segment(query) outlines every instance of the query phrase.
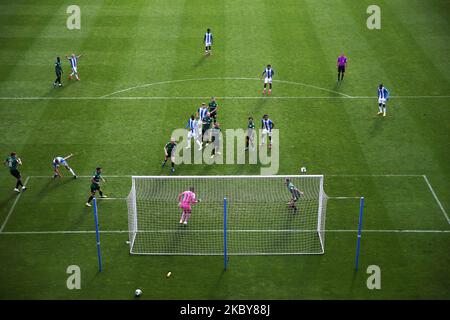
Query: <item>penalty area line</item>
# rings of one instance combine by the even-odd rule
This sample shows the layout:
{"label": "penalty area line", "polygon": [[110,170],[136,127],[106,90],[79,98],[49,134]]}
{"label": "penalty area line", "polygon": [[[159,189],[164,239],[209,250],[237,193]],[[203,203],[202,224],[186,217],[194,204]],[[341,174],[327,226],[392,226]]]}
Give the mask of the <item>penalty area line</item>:
{"label": "penalty area line", "polygon": [[[30,96],[28,97],[0,97],[0,100],[132,100],[203,100],[211,97],[199,96],[119,96],[91,97],[87,96],[75,97],[48,97]],[[354,96],[342,95],[340,96],[218,96],[217,99],[226,100],[255,100],[259,99],[278,100],[289,99],[293,100],[308,99],[347,99],[351,100],[364,99],[376,99],[376,97],[370,96]],[[392,96],[391,99],[450,99],[450,96]]]}
{"label": "penalty area line", "polygon": [[[326,177],[423,177],[423,174],[322,174]],[[133,174],[131,175],[103,175],[104,178],[122,178],[143,177],[149,177],[145,175],[139,175]],[[33,175],[29,178],[42,178],[53,179],[52,175]],[[77,178],[92,178],[92,175],[78,175]],[[182,178],[187,176],[166,176],[171,177],[175,178],[178,177]],[[285,177],[285,175],[275,175],[275,177]],[[194,178],[199,177],[203,177],[205,176],[188,176]],[[216,177],[214,175],[209,175],[205,177]],[[254,177],[262,177],[259,175],[254,175]],[[239,176],[230,175],[230,177],[237,177]],[[160,177],[166,177],[165,175]],[[74,179],[71,176],[70,179]],[[248,175],[244,177],[249,177]],[[273,175],[269,177],[274,177]]]}

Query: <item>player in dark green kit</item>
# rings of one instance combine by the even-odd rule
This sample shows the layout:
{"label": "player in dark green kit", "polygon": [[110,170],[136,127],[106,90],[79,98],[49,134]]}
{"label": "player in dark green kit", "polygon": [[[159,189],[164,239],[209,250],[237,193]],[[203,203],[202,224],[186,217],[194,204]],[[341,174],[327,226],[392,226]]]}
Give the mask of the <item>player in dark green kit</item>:
{"label": "player in dark green kit", "polygon": [[212,143],[214,143],[214,149],[213,149],[211,154],[211,158],[215,158],[214,157],[216,154],[219,155],[221,154],[220,149],[220,134],[221,130],[218,122],[216,122],[211,130],[212,132]]}
{"label": "player in dark green kit", "polygon": [[288,202],[289,208],[292,208],[294,213],[298,212],[297,211],[296,202],[299,200],[300,196],[304,195],[304,192],[298,189],[292,182],[289,178],[285,178],[285,184],[287,187],[290,193],[291,197],[289,203]]}
{"label": "player in dark green kit", "polygon": [[25,190],[26,188],[23,184],[21,180],[21,175],[18,169],[18,166],[23,164],[22,163],[21,159],[17,156],[15,152],[13,152],[5,159],[4,163],[9,169],[10,170],[10,174],[16,178],[17,182],[16,181],[16,186],[13,191],[20,192],[19,187],[20,186],[22,186],[22,190]]}
{"label": "player in dark green kit", "polygon": [[253,151],[254,147],[255,129],[255,125],[252,117],[249,117],[248,120],[247,130],[246,141],[246,146],[245,150],[247,151],[249,147],[249,143],[251,146]]}
{"label": "player in dark green kit", "polygon": [[[207,142],[206,145],[207,145],[210,143],[211,139],[210,135],[211,133],[210,128],[211,130],[211,125],[213,120],[209,112],[207,112],[202,122],[202,144],[205,140]],[[205,133],[207,133],[207,135],[205,138]]]}
{"label": "player in dark green kit", "polygon": [[164,167],[166,163],[170,156],[171,162],[171,172],[172,174],[175,170],[174,165],[175,167],[175,150],[177,145],[174,138],[172,137],[170,140],[164,147],[165,158],[162,164],[162,167]]}
{"label": "player in dark green kit", "polygon": [[96,171],[95,171],[91,180],[91,187],[90,185],[91,191],[91,195],[88,200],[88,201],[85,206],[91,207],[90,203],[93,199],[97,190],[99,193],[101,198],[107,198],[107,196],[103,194],[103,193],[100,187],[100,179],[104,182],[106,182],[104,178],[103,178],[101,174],[102,172],[102,168],[98,167],[97,166]]}
{"label": "player in dark green kit", "polygon": [[61,64],[60,57],[57,57],[57,59],[55,63],[55,73],[57,78],[53,84],[53,85],[56,89],[57,86],[62,87],[61,78],[63,71]]}
{"label": "player in dark green kit", "polygon": [[210,117],[213,118],[215,124],[217,121],[217,112],[219,108],[218,104],[216,102],[215,97],[212,97],[210,102],[209,103],[209,109]]}

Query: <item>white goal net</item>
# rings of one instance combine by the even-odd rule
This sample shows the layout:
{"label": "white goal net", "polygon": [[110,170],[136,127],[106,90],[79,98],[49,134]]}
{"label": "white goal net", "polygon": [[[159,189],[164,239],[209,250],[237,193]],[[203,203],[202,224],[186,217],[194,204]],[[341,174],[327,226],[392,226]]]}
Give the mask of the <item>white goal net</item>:
{"label": "white goal net", "polygon": [[[130,249],[131,254],[164,255],[223,255],[226,246],[228,255],[324,254],[326,206],[328,198],[323,190],[323,175],[303,175],[295,176],[132,176],[132,188],[127,199]],[[179,223],[182,212],[179,206],[178,195],[192,187],[199,202],[191,205],[192,211],[187,224]],[[286,179],[302,192],[295,203],[291,202],[292,194],[286,183]],[[226,197],[226,210],[223,202]]]}

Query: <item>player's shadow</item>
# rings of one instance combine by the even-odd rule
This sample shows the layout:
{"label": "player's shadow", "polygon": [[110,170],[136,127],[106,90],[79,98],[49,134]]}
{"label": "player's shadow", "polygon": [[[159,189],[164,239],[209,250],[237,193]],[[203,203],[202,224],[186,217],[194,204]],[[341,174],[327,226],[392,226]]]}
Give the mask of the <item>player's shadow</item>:
{"label": "player's shadow", "polygon": [[204,64],[204,63],[208,57],[204,55],[203,54],[193,66],[194,68],[198,68],[199,67],[203,64]]}
{"label": "player's shadow", "polygon": [[[93,209],[85,206],[81,203],[81,206],[83,206],[83,208],[78,216],[78,219],[73,221],[69,227],[68,226],[69,230],[79,230],[80,226],[82,226],[85,222],[86,220],[86,216],[88,216],[93,213]],[[101,226],[100,221],[98,225],[99,230],[101,230]]]}
{"label": "player's shadow", "polygon": [[332,89],[332,90],[337,91],[342,87],[342,81],[335,81],[334,85]]}
{"label": "player's shadow", "polygon": [[53,97],[64,96],[64,88],[66,88],[72,86],[75,82],[79,82],[75,79],[69,80],[68,77],[63,75],[61,79],[62,85],[62,87],[55,87],[53,86],[53,82],[50,84],[49,89],[44,96],[47,97]]}
{"label": "player's shadow", "polygon": [[377,115],[373,116],[375,117],[374,121],[372,123],[370,130],[370,136],[373,137],[377,136],[383,132],[383,128],[382,121],[384,120],[381,116]]}
{"label": "player's shadow", "polygon": [[5,208],[7,204],[20,194],[21,193],[19,193],[13,192],[15,193],[11,193],[9,197],[7,197],[4,201],[0,202],[0,207]]}
{"label": "player's shadow", "polygon": [[44,186],[39,193],[40,199],[42,199],[42,198],[49,195],[49,190],[55,189],[64,185],[76,179],[71,178],[59,178],[55,179],[49,176],[47,183]]}
{"label": "player's shadow", "polygon": [[[335,91],[335,93],[330,93],[331,96],[341,97],[345,97],[342,95],[346,94],[342,92],[344,90],[345,86],[345,80],[338,81],[336,80],[332,88],[329,88],[333,91]],[[339,94],[340,93],[342,94]]]}

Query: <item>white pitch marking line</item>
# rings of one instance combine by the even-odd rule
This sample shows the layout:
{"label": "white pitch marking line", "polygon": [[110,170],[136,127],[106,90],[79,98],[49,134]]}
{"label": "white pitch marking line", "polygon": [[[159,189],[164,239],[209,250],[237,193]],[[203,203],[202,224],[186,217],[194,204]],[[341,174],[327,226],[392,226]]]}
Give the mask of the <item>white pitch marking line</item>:
{"label": "white pitch marking line", "polygon": [[[359,199],[362,197],[350,196],[346,196],[330,197],[329,195],[328,199],[344,200],[349,199]],[[127,198],[125,197],[117,197],[113,198],[107,197],[109,198],[97,198],[97,200],[127,200]]]}
{"label": "white pitch marking line", "polygon": [[[87,234],[96,233],[96,231],[94,230],[81,230],[77,231],[73,230],[69,230],[65,231],[18,231],[4,232],[0,234],[21,235],[35,235],[44,234],[42,235],[49,234]],[[124,230],[99,230],[100,233],[127,233],[130,231]]]}
{"label": "white pitch marking line", "polygon": [[[325,177],[423,177],[423,174],[324,174]],[[132,178],[133,176],[140,177],[148,177],[141,175],[142,176],[136,175],[104,175],[103,178]],[[52,179],[51,175],[42,176],[38,175],[34,175],[29,178],[45,178]],[[182,178],[186,176],[158,176],[156,177],[167,178],[171,177],[176,178]],[[79,175],[78,178],[91,178],[91,175]],[[217,177],[216,176],[209,176],[189,176],[193,178],[202,177]],[[268,177],[284,177],[287,175],[278,175],[276,176],[265,176]],[[254,175],[253,177],[262,177],[259,175]],[[232,176],[235,177],[237,176]]]}
{"label": "white pitch marking line", "polygon": [[342,93],[332,90],[308,84],[301,83],[289,81],[281,80],[274,80],[274,82],[277,82],[290,84],[299,85],[316,89],[326,91],[332,93],[336,93],[347,98],[352,98],[352,96]]}
{"label": "white pitch marking line", "polygon": [[[400,229],[392,230],[370,230],[372,229],[364,230],[364,229],[360,232],[379,233],[450,233],[450,230],[410,230],[406,229],[404,230]],[[353,230],[344,229],[340,230],[324,230],[327,232],[358,232],[358,230]]]}
{"label": "white pitch marking line", "polygon": [[[102,177],[107,178],[130,178],[133,176],[131,175],[105,175]],[[37,176],[31,176],[29,177],[38,178],[42,178],[53,179],[53,177],[48,175],[46,176],[41,176],[35,175]],[[76,177],[79,178],[92,178],[92,176],[90,175],[80,175]],[[69,178],[73,180],[73,178],[71,177]]]}
{"label": "white pitch marking line", "polygon": [[424,175],[414,174],[324,174],[324,176],[333,177],[421,177]]}
{"label": "white pitch marking line", "polygon": [[[31,97],[0,97],[0,100],[131,100],[200,100],[209,99],[210,97],[198,96],[200,97],[186,96],[171,97],[169,96],[135,96],[119,97],[115,96],[93,97]],[[226,100],[251,100],[264,99],[281,100],[286,99],[288,100],[303,99],[376,99],[376,97],[370,96],[224,96],[222,97],[218,96],[217,99]],[[390,99],[450,99],[450,96],[391,96]]]}
{"label": "white pitch marking line", "polygon": [[350,196],[328,196],[328,199],[335,199],[339,200],[352,199],[359,199],[362,197]]}
{"label": "white pitch marking line", "polygon": [[[384,230],[370,230],[372,229],[364,230],[364,229],[360,232],[379,233],[450,233],[450,230],[418,230],[398,229],[394,229],[388,230],[390,229]],[[358,230],[339,229],[337,230],[324,230],[327,232],[358,232]]]}
{"label": "white pitch marking line", "polygon": [[[26,189],[25,191],[21,191],[17,196],[4,221],[1,227],[0,228],[0,233],[2,233],[5,227],[17,204],[23,192],[26,192]],[[28,182],[31,177],[29,176],[28,176],[25,181],[24,186],[26,186]]]}
{"label": "white pitch marking line", "polygon": [[445,217],[448,223],[450,224],[450,220],[444,208],[438,198],[429,181],[426,175],[423,175],[423,177],[429,188],[429,189],[434,197],[437,203]]}
{"label": "white pitch marking line", "polygon": [[[72,230],[68,230],[66,231],[16,231],[4,232],[0,233],[0,235],[37,235],[60,234],[91,234],[97,232],[94,230],[82,230],[78,231]],[[376,230],[370,229],[364,230],[363,228],[362,232],[365,233],[421,233],[425,234],[432,233],[450,233],[450,230],[420,230],[398,229]],[[254,230],[228,230],[228,232],[317,232],[317,230]],[[355,233],[359,231],[355,229],[331,229],[329,230],[325,230],[325,232],[334,233]],[[109,234],[118,234],[129,233],[129,230],[100,230],[100,233]],[[152,231],[142,232],[144,233],[162,233],[179,232],[179,230],[156,230]],[[223,229],[218,229],[216,230],[189,230],[189,232],[223,232]]]}
{"label": "white pitch marking line", "polygon": [[[184,82],[200,81],[221,80],[234,80],[232,81],[240,80],[261,81],[260,78],[236,77],[226,77],[222,78],[197,78],[173,80],[145,84],[119,90],[102,96],[99,98],[104,98],[120,93],[133,90],[152,86],[156,85],[177,83]],[[351,98],[351,96],[345,94],[340,92],[320,87],[308,84],[298,82],[279,80],[274,80],[274,82],[284,83],[298,85],[312,88],[320,90],[337,94],[344,97]]]}

